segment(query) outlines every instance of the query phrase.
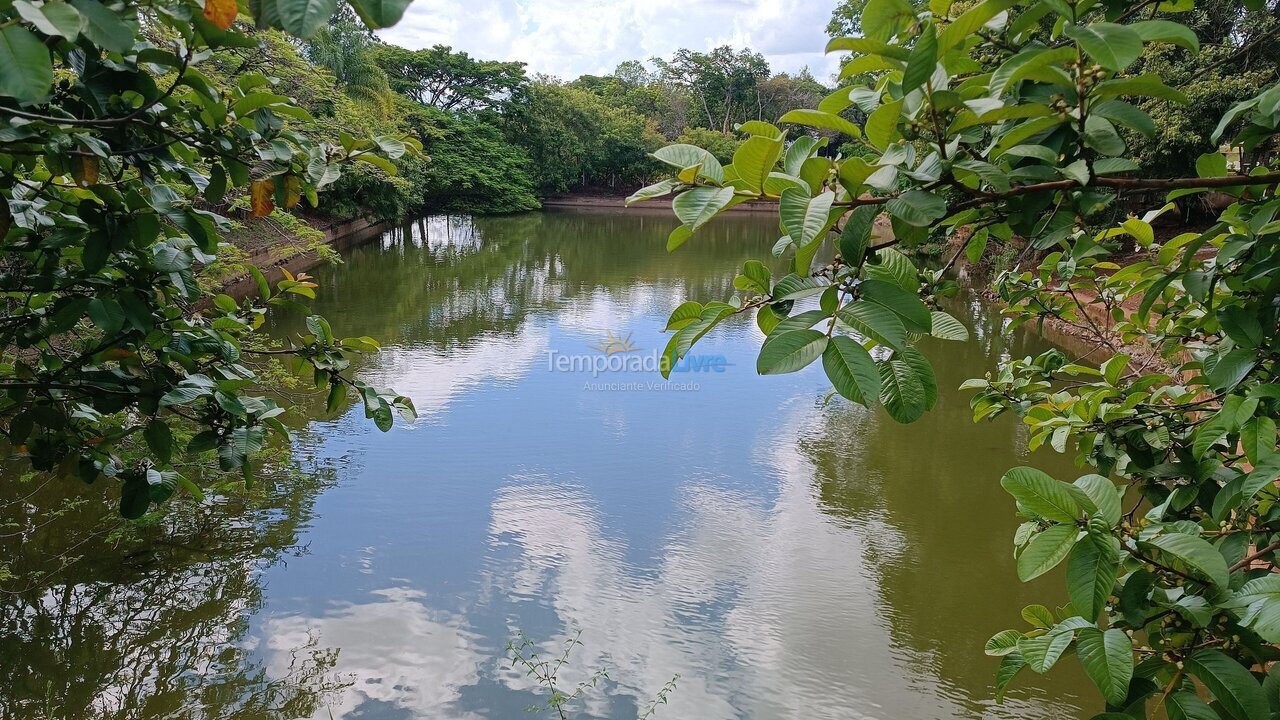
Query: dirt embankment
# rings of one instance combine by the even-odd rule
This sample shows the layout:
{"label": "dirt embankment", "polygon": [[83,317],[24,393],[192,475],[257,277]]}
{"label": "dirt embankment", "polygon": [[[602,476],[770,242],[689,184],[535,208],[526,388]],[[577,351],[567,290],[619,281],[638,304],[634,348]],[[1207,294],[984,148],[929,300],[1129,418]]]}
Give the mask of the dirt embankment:
{"label": "dirt embankment", "polygon": [[268,218],[257,220],[248,220],[224,239],[233,247],[219,258],[220,267],[209,268],[215,272],[207,281],[208,289],[239,299],[257,292],[257,283],[249,272],[249,267],[257,267],[272,285],[284,277],[284,269],[295,275],[316,267],[333,253],[364,243],[381,235],[388,225],[365,218],[343,219],[318,219],[298,220],[299,227],[281,227]]}

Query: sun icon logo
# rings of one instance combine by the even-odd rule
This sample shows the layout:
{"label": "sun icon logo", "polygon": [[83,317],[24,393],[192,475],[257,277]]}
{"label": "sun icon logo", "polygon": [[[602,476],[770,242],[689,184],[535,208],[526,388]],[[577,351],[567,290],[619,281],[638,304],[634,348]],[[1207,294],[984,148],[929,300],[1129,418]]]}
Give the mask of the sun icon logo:
{"label": "sun icon logo", "polygon": [[612,355],[618,353],[625,353],[635,351],[639,349],[631,341],[631,334],[629,333],[624,337],[620,337],[609,331],[600,344],[590,346],[608,355]]}

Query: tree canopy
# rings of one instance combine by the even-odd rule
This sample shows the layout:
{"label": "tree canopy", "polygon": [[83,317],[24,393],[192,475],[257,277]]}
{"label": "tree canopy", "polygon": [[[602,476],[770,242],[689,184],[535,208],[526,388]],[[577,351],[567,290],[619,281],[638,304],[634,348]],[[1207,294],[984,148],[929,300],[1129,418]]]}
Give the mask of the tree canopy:
{"label": "tree canopy", "polygon": [[[271,288],[259,272],[260,299],[241,303],[223,295],[204,298],[194,271],[215,261],[228,224],[225,205],[238,203],[255,217],[317,199],[354,162],[394,173],[392,160],[418,151],[412,137],[382,135],[315,140],[297,130],[315,119],[262,73],[242,67],[230,88],[216,89],[209,80],[217,50],[259,48],[259,42],[236,26],[236,3],[171,0],[141,7],[80,0],[74,3],[9,3],[0,24],[0,197],[0,301],[5,305],[0,327],[0,419],[7,441],[37,469],[118,485],[121,514],[135,518],[182,486],[198,496],[200,488],[179,470],[185,457],[213,452],[222,470],[252,476],[253,456],[264,448],[269,432],[287,436],[278,403],[257,390],[256,358],[286,356],[328,390],[335,406],[354,391],[379,427],[388,429],[396,412],[413,417],[410,400],[343,375],[351,354],[377,350],[377,342],[365,337],[335,338],[324,318],[311,316],[291,347],[267,348],[253,337],[269,306],[301,309],[316,287],[305,278],[286,277]],[[256,4],[257,22],[307,36],[321,29],[334,9],[283,1]],[[396,21],[404,5],[351,3],[356,12],[375,28]]]}
{"label": "tree canopy", "polygon": [[468,112],[484,110],[500,110],[522,90],[527,82],[523,63],[476,60],[464,52],[455,52],[443,44],[417,51],[380,43],[373,54],[374,61],[387,73],[395,90],[421,103],[446,111]]}

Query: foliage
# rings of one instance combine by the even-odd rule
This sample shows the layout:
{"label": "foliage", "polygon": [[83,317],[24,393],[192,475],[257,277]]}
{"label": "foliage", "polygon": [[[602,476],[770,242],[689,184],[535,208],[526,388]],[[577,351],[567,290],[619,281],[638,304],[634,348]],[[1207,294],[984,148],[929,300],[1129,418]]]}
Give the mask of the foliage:
{"label": "foliage", "polygon": [[759,117],[759,110],[762,100],[758,85],[769,77],[769,66],[763,56],[750,50],[734,51],[730,46],[722,46],[705,53],[683,49],[678,50],[670,60],[654,59],[664,80],[687,91],[694,98],[695,113],[705,120],[705,127],[728,133],[737,122]]}
{"label": "foliage", "polygon": [[[79,0],[74,3],[10,3],[0,14],[0,144],[0,235],[0,291],[5,310],[0,327],[0,421],[6,438],[38,471],[53,471],[91,483],[103,478],[120,487],[119,512],[134,519],[181,488],[198,495],[199,487],[175,468],[189,456],[213,453],[223,471],[237,471],[247,478],[270,433],[288,435],[279,418],[286,408],[250,390],[258,379],[250,360],[262,354],[287,356],[330,391],[331,404],[339,406],[354,389],[379,428],[389,429],[394,411],[413,417],[410,400],[344,376],[351,355],[378,349],[371,338],[335,338],[323,318],[312,316],[292,347],[260,351],[251,340],[269,308],[300,307],[299,299],[314,297],[314,283],[287,275],[273,288],[258,274],[262,303],[202,295],[194,269],[216,261],[227,219],[209,210],[247,192],[252,215],[260,217],[307,199],[312,206],[351,162],[394,170],[391,160],[416,151],[416,141],[387,134],[363,140],[341,132],[336,142],[317,142],[297,130],[312,118],[263,73],[241,68],[233,84],[216,89],[201,66],[217,69],[217,50],[237,49],[253,55],[263,41],[236,28],[234,2],[167,0],[140,7]],[[334,8],[299,0],[256,3],[257,21],[307,36],[325,23]],[[374,27],[394,22],[404,7],[353,0],[352,7]],[[117,451],[135,437],[150,450],[139,457]],[[175,441],[178,427],[198,428],[187,444]]]}
{"label": "foliage", "polygon": [[506,213],[539,208],[534,182],[529,175],[529,158],[521,148],[508,142],[498,126],[484,117],[472,115],[455,115],[428,107],[417,107],[409,117],[409,123],[417,129],[424,141],[424,149],[430,154],[431,162],[422,164],[412,170],[407,178],[420,196],[419,212]]}
{"label": "foliage", "polygon": [[526,82],[523,63],[476,60],[464,52],[455,52],[447,46],[437,45],[429,49],[411,50],[395,46],[378,45],[373,52],[374,61],[385,71],[396,91],[421,103],[444,111],[471,112],[483,110],[501,110],[521,92]]}
{"label": "foliage", "polygon": [[[1280,327],[1280,174],[1260,163],[1248,176],[1228,174],[1224,155],[1207,152],[1184,177],[1152,178],[1127,153],[1126,134],[1155,135],[1148,109],[1187,102],[1187,96],[1137,64],[1170,46],[1195,54],[1201,42],[1188,26],[1150,13],[1192,11],[1193,2],[984,0],[961,7],[939,0],[917,10],[903,0],[870,0],[858,18],[863,36],[834,39],[827,49],[851,54],[844,76],[870,78],[779,121],[853,137],[862,149],[858,156],[822,157],[813,134],[791,138],[772,124],[751,121],[740,128],[745,138],[727,165],[694,145],[671,145],[656,152],[671,176],[632,195],[631,202],[669,195],[680,224],[667,247],[697,242],[698,231],[731,206],[763,197],[778,200],[781,237],[772,250],[793,259],[789,272],[777,278],[759,261],[746,261],[727,300],[686,301],[670,315],[666,368],[728,316],[751,311],[765,337],[756,365],[761,374],[793,373],[819,360],[836,393],[861,405],[879,404],[897,422],[912,422],[937,402],[936,375],[916,343],[925,336],[965,342],[969,331],[933,303],[955,287],[944,275],[962,255],[976,263],[1020,235],[1039,267],[1005,273],[996,283],[1013,322],[1073,326],[1094,350],[1084,359],[1058,351],[1002,361],[986,378],[970,381],[976,420],[1014,412],[1028,425],[1031,446],[1075,451],[1087,473],[1068,483],[1029,467],[1011,469],[1000,482],[1025,520],[1013,538],[1019,576],[1028,582],[1065,563],[1066,598],[1022,612],[1029,629],[999,632],[985,648],[999,658],[998,695],[1024,667],[1042,674],[1073,653],[1102,696],[1106,718],[1143,717],[1251,719],[1280,716],[1280,573],[1275,572],[1280,541],[1280,457],[1275,429],[1280,406],[1276,345]],[[1215,144],[1223,133],[1250,154],[1269,147],[1280,126],[1280,84],[1229,109],[1206,140]],[[1214,190],[1234,199],[1211,227],[1158,242],[1152,222],[1177,199]],[[922,272],[897,250],[963,228],[961,248],[941,269]],[[1165,203],[1141,216],[1125,216],[1120,194],[1166,192]],[[873,235],[873,222],[887,214],[893,237]],[[841,114],[855,104],[867,117],[856,126]]]}
{"label": "foliage", "polygon": [[367,108],[373,107],[385,118],[394,104],[387,74],[374,62],[373,49],[376,45],[376,38],[361,24],[348,7],[342,6],[327,25],[319,30],[303,47],[306,58],[315,64],[326,68],[332,72],[337,83],[347,95]]}
{"label": "foliage", "polygon": [[1217,149],[1210,137],[1218,120],[1234,103],[1256,96],[1267,84],[1276,82],[1280,59],[1280,19],[1269,9],[1243,10],[1235,0],[1201,0],[1191,12],[1166,17],[1182,22],[1192,29],[1200,40],[1201,52],[1195,53],[1177,46],[1160,45],[1147,48],[1135,66],[1134,73],[1155,73],[1187,96],[1187,104],[1172,104],[1149,100],[1137,104],[1155,120],[1155,134],[1149,137],[1136,132],[1126,134],[1134,158],[1142,164],[1144,170],[1156,174],[1173,174],[1185,172],[1199,155]]}
{"label": "foliage", "polygon": [[648,154],[663,144],[664,139],[642,115],[612,105],[598,95],[575,84],[565,85],[550,78],[538,78],[529,88],[524,102],[513,113],[506,125],[514,143],[528,152],[532,166],[538,168],[539,190],[543,193],[560,193],[579,186],[634,186],[647,181],[656,173],[657,165]]}

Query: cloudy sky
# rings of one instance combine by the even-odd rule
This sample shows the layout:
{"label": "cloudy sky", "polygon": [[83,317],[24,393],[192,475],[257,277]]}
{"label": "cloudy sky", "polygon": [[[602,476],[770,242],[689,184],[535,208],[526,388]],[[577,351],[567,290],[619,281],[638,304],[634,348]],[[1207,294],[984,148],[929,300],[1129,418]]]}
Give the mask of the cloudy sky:
{"label": "cloudy sky", "polygon": [[607,74],[623,60],[670,56],[679,47],[702,50],[727,44],[736,48],[749,47],[766,55],[773,70],[793,72],[807,65],[820,80],[836,70],[835,60],[825,58],[821,52],[826,40],[824,29],[836,0],[578,0],[414,0],[400,24],[382,34],[387,41],[414,49],[443,43],[481,58],[525,61],[531,73],[546,73],[570,80],[582,74]]}

